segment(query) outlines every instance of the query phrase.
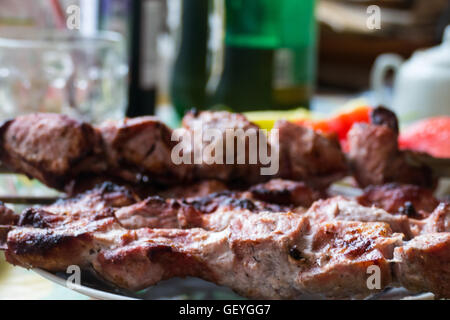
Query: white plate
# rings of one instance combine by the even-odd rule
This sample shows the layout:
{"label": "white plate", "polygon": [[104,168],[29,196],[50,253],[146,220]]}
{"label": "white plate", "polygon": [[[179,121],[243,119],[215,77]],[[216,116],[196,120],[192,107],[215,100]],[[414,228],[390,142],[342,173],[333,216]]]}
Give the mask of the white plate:
{"label": "white plate", "polygon": [[75,285],[69,288],[66,283],[66,279],[65,279],[54,274],[41,269],[33,269],[34,272],[47,279],[57,284],[65,287],[95,299],[106,300],[134,300],[136,299],[128,296],[115,294],[100,290],[95,289],[82,285]]}
{"label": "white plate", "polygon": [[196,278],[189,277],[184,279],[176,278],[166,280],[139,292],[135,292],[119,289],[101,280],[90,271],[86,270],[82,270],[80,285],[71,284],[69,288],[67,284],[67,279],[68,275],[62,272],[53,273],[37,268],[32,270],[45,278],[57,284],[95,299],[108,300],[164,299],[193,299],[197,300],[208,299],[244,299],[236,294],[230,289]]}
{"label": "white plate", "polygon": [[[89,285],[85,284],[68,287],[65,277],[61,274],[54,274],[41,269],[32,269],[39,275],[55,283],[95,299],[104,300],[125,300],[148,299],[219,299],[245,299],[232,292],[229,288],[221,287],[197,278],[191,278],[181,279],[177,278],[164,281],[145,290],[135,293],[123,291],[113,287],[105,283],[98,279],[90,282]],[[378,293],[366,299],[383,300],[399,300],[403,299],[412,300],[433,300],[435,296],[431,293],[426,293],[414,295],[402,288],[393,288],[385,292]],[[314,299],[313,297],[305,296],[304,299]]]}

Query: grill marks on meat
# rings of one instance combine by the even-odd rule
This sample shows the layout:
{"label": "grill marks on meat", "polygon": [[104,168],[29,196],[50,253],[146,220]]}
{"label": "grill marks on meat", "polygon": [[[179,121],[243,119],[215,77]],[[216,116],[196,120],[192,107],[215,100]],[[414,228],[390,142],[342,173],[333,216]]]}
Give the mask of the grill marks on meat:
{"label": "grill marks on meat", "polygon": [[406,239],[411,239],[422,234],[444,232],[450,232],[450,204],[446,203],[442,203],[425,219],[419,220],[410,218],[406,215],[394,215],[389,213],[382,209],[374,207],[363,207],[355,200],[347,199],[339,196],[328,199],[316,201],[306,213],[312,220],[316,220],[320,222],[331,221],[335,220],[342,221],[380,222],[387,223],[394,232],[403,233]]}
{"label": "grill marks on meat", "polygon": [[89,258],[93,252],[97,252],[103,244],[109,245],[107,237],[103,238],[100,235],[115,228],[121,229],[114,218],[111,214],[110,217],[94,221],[87,219],[78,220],[63,224],[54,228],[45,228],[21,227],[13,229],[8,233],[7,244],[8,248],[5,252],[5,256],[10,263],[28,268],[39,267],[53,271],[62,271],[68,266],[74,264],[83,267],[89,266]]}
{"label": "grill marks on meat", "polygon": [[[19,226],[52,227],[62,224],[73,219],[81,219],[89,216],[102,218],[106,214],[113,212],[123,226],[129,229],[134,229],[146,227],[155,228],[191,228],[198,227],[210,230],[217,230],[225,228],[234,215],[249,215],[264,212],[294,212],[308,216],[313,221],[321,223],[329,221],[344,221],[383,222],[389,224],[393,231],[403,233],[406,239],[425,233],[449,231],[450,205],[442,202],[426,219],[418,220],[401,214],[393,215],[380,208],[361,206],[357,201],[339,196],[314,202],[314,198],[308,197],[315,192],[300,183],[275,179],[267,183],[256,186],[250,190],[258,190],[258,194],[280,190],[288,189],[293,192],[291,196],[295,195],[304,200],[303,206],[295,206],[283,204],[284,196],[280,199],[275,197],[263,201],[254,195],[252,191],[239,192],[225,191],[204,196],[177,199],[154,196],[142,200],[128,189],[110,183],[106,183],[86,193],[65,201],[59,201],[52,205],[39,208],[33,208],[25,210],[20,219]],[[312,207],[307,210],[306,205],[313,202]],[[299,194],[300,190],[304,190],[306,197]]]}
{"label": "grill marks on meat", "polygon": [[[262,201],[254,198],[251,192],[236,192],[228,191],[205,196],[182,199],[165,199],[158,196],[149,197],[142,201],[135,195],[125,188],[115,187],[111,184],[106,184],[72,200],[61,201],[49,206],[38,209],[27,209],[20,218],[19,226],[52,227],[63,224],[72,219],[81,219],[87,217],[94,217],[103,218],[105,214],[113,212],[123,226],[129,229],[134,229],[146,227],[155,228],[193,228],[197,227],[209,230],[223,230],[235,216],[246,216],[263,212],[295,212],[306,216],[312,221],[319,223],[330,221],[344,221],[383,222],[389,224],[394,232],[403,233],[406,239],[410,239],[418,235],[426,233],[450,231],[449,226],[450,212],[448,204],[443,203],[425,219],[419,220],[410,218],[406,215],[393,215],[380,208],[360,206],[357,201],[338,196],[324,200],[317,201],[307,210],[302,207],[298,207]],[[257,188],[291,185],[288,182],[276,180],[260,186]]]}
{"label": "grill marks on meat", "polygon": [[392,214],[404,214],[411,218],[422,219],[427,218],[434,209],[439,205],[439,201],[434,196],[431,190],[422,188],[414,185],[402,185],[394,183],[378,186],[370,186],[365,189],[363,195],[359,196],[357,199],[359,203],[365,206],[369,206],[373,205],[379,208],[381,208]]}
{"label": "grill marks on meat", "polygon": [[182,213],[183,210],[188,210],[178,201],[173,199],[171,200],[167,200],[157,196],[150,197],[141,202],[126,207],[120,208],[114,213],[123,226],[129,229],[135,229],[143,227],[156,228],[180,228],[179,217]]}
{"label": "grill marks on meat", "polygon": [[347,199],[338,195],[337,197],[316,201],[306,213],[306,215],[319,222],[334,221],[338,220],[343,221],[379,222],[383,222],[388,224],[394,232],[403,233],[407,239],[412,238],[412,233],[409,220],[407,216],[396,216],[388,213],[381,209],[364,207],[360,205],[354,200]]}
{"label": "grill marks on meat", "polygon": [[[262,213],[234,219],[223,231],[216,232],[199,229],[149,229],[125,230],[111,216],[97,221],[80,220],[53,229],[17,228],[8,233],[8,249],[5,254],[9,262],[27,267],[40,267],[51,271],[64,270],[70,263],[85,266],[92,265],[98,274],[119,286],[134,290],[144,288],[171,277],[195,276],[229,287],[242,295],[253,298],[294,298],[306,293],[337,297],[344,297],[356,294],[366,295],[370,293],[366,285],[366,270],[368,265],[377,264],[382,270],[383,284],[390,282],[389,263],[383,253],[392,251],[391,247],[399,241],[399,237],[392,234],[385,224],[364,224],[353,222],[338,222],[312,226],[307,219],[292,213]],[[295,246],[301,253],[303,259],[293,259],[289,251]],[[340,284],[333,287],[328,280]],[[354,252],[347,251],[350,246]]]}
{"label": "grill marks on meat", "polygon": [[[265,211],[277,212],[292,210],[293,206],[279,204],[274,202],[262,201],[254,198],[250,192],[224,191],[217,193],[203,195],[204,192],[214,190],[217,184],[210,185],[206,182],[197,190],[201,196],[182,198],[163,198],[159,196],[151,196],[143,200],[128,188],[118,186],[112,183],[106,182],[89,191],[70,199],[58,201],[51,205],[38,208],[31,208],[24,211],[20,217],[19,226],[52,227],[63,224],[72,219],[81,219],[87,217],[103,217],[104,213],[114,212],[124,227],[132,229],[141,227],[164,228],[184,228],[203,225],[200,216],[218,211],[224,212],[245,211],[253,213]],[[290,185],[299,184],[306,194],[304,197],[299,194],[300,190],[296,188],[296,194],[300,196],[306,204],[313,201],[308,196],[315,193],[301,183],[293,182],[285,182]],[[269,181],[268,185],[273,190],[277,185],[281,187],[286,183],[277,179],[275,184]],[[179,190],[172,191],[168,190],[166,194],[179,195]],[[258,187],[261,191],[265,188],[264,184]],[[224,221],[229,218],[217,218]],[[191,191],[190,195],[197,194]],[[208,190],[208,185],[212,188]]]}
{"label": "grill marks on meat", "polygon": [[137,195],[133,193],[127,188],[118,186],[109,182],[106,182],[89,191],[72,198],[58,201],[50,205],[37,208],[29,208],[23,211],[18,220],[17,225],[23,227],[27,226],[39,228],[53,228],[63,225],[72,221],[85,219],[96,220],[102,219],[106,216],[111,216],[116,208],[129,206],[141,200]]}
{"label": "grill marks on meat", "polygon": [[[150,197],[143,201],[130,206],[123,207],[115,211],[120,222],[127,228],[151,227],[156,228],[187,228],[198,227],[215,230],[225,228],[232,215],[258,213],[266,211],[271,212],[286,212],[290,211],[303,212],[303,208],[285,203],[285,197],[297,198],[296,204],[307,207],[315,200],[319,198],[319,193],[312,190],[302,183],[277,179],[256,186],[249,191],[240,192],[234,191],[223,191],[202,196],[174,199],[164,199],[160,197]],[[262,199],[254,194],[256,189],[258,195],[276,192],[269,199]],[[283,190],[283,196],[279,196],[280,190]]]}
{"label": "grill marks on meat", "polygon": [[380,185],[391,182],[395,182],[407,184],[412,184],[428,188],[433,188],[435,184],[432,174],[431,169],[427,166],[410,157],[408,152],[399,150],[398,141],[398,133],[388,125],[383,124],[379,125],[374,123],[369,124],[361,123],[355,123],[348,134],[349,151],[348,156],[353,173],[359,185],[365,187],[371,185]]}
{"label": "grill marks on meat", "polygon": [[[51,187],[66,191],[84,189],[76,179],[86,179],[97,182],[111,179],[137,185],[148,184],[159,184],[170,185],[205,179],[216,179],[228,183],[233,182],[246,186],[267,180],[272,177],[260,175],[261,163],[249,164],[249,138],[245,138],[246,164],[237,164],[237,152],[235,144],[235,164],[185,164],[175,165],[170,156],[175,143],[171,139],[172,131],[162,123],[152,117],[145,117],[106,122],[97,127],[71,119],[67,116],[54,114],[32,114],[19,117],[3,124],[0,129],[0,160],[11,169],[37,179]],[[269,150],[279,150],[281,158],[279,177],[302,181],[321,188],[326,186],[347,173],[344,157],[337,143],[311,130],[286,122],[278,122],[277,127],[280,131],[281,145],[272,145],[267,141],[259,141],[262,145],[266,144]],[[212,128],[219,130],[224,138],[227,129],[252,130],[256,132],[259,128],[247,120],[243,115],[224,112],[188,113],[183,121],[184,129],[189,131]],[[194,141],[192,148],[187,151],[192,161],[195,149],[206,146],[204,141]],[[267,140],[267,136],[257,138]]]}
{"label": "grill marks on meat", "polygon": [[185,199],[164,199],[158,196],[153,196],[132,205],[119,208],[115,210],[115,215],[122,225],[129,229],[134,229],[146,227],[155,228],[193,228],[198,227],[210,230],[217,230],[225,228],[234,215],[254,214],[266,211],[272,212],[289,211],[289,207],[267,203],[248,198],[249,193],[241,193],[226,192],[219,194],[213,194],[203,197],[197,197]]}
{"label": "grill marks on meat", "polygon": [[287,121],[276,121],[274,128],[279,130],[279,137],[280,143],[279,147],[280,159],[280,168],[279,177],[286,179],[302,181],[306,181],[312,186],[320,189],[329,185],[334,181],[338,180],[347,174],[347,163],[338,141],[333,139],[328,138],[308,128],[297,125]]}
{"label": "grill marks on meat", "polygon": [[[449,242],[444,238],[428,233],[402,245],[402,234],[392,234],[388,224],[394,227],[401,217],[389,214],[380,209],[362,207],[356,202],[339,197],[317,202],[306,212],[262,212],[224,206],[209,214],[203,214],[185,203],[177,204],[170,199],[154,198],[128,205],[134,198],[122,197],[119,189],[105,185],[103,196],[100,191],[78,199],[88,211],[96,206],[96,214],[70,214],[70,200],[59,204],[53,214],[51,206],[46,207],[45,214],[36,215],[33,221],[51,222],[44,227],[30,224],[13,227],[7,236],[6,255],[9,262],[26,267],[40,267],[51,271],[65,270],[68,265],[75,264],[85,267],[93,266],[99,275],[119,286],[133,290],[143,288],[172,277],[194,276],[226,286],[245,296],[252,298],[296,298],[303,294],[320,295],[337,298],[365,296],[375,292],[367,288],[367,267],[374,264],[380,267],[383,287],[395,282],[412,290],[433,292],[440,297],[448,297],[448,282],[438,283],[436,276],[441,272],[441,277],[449,277],[448,265],[429,258],[424,260],[424,255],[448,262]],[[175,212],[179,227],[190,229],[157,229],[141,228],[129,230],[122,228],[119,210],[153,210],[154,219],[152,223],[163,225],[174,223]],[[420,232],[448,232],[449,207],[442,203],[427,220],[417,220],[421,228]],[[429,264],[433,274],[418,282],[408,272],[414,268],[426,273]],[[378,212],[377,218],[386,222],[357,222],[345,220],[358,219],[364,220],[364,210],[368,221],[373,221],[374,210]],[[105,208],[105,203],[114,204],[116,209]],[[418,249],[423,251],[413,255],[408,253]],[[94,205],[100,198],[102,205]],[[60,223],[61,215],[65,223]],[[144,214],[147,218],[153,214]]]}

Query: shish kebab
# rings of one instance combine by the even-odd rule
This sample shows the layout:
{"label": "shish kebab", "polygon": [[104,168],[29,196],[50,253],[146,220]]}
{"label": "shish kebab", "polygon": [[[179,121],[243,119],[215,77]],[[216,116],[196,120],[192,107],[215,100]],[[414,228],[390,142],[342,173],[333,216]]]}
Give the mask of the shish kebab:
{"label": "shish kebab", "polygon": [[[361,297],[374,292],[367,285],[367,268],[372,265],[380,267],[383,288],[388,285],[401,285],[413,291],[431,291],[439,297],[450,297],[450,259],[449,206],[443,203],[421,224],[411,218],[411,225],[418,223],[418,236],[407,242],[402,241],[403,234],[393,233],[387,222],[355,222],[346,220],[382,220],[390,215],[380,209],[362,207],[353,201],[338,197],[316,202],[307,210],[294,210],[282,212],[260,211],[281,208],[237,195],[229,195],[229,202],[219,201],[219,206],[205,214],[214,198],[192,199],[175,204],[169,200],[148,199],[136,204],[133,196],[119,188],[89,192],[77,198],[39,209],[27,209],[8,233],[5,244],[6,256],[9,262],[26,267],[39,267],[53,271],[65,270],[68,265],[75,264],[85,267],[92,266],[100,276],[121,287],[132,289],[140,289],[175,276],[195,276],[226,286],[245,296],[255,298],[295,298],[307,294],[336,298]],[[148,219],[129,220],[133,215],[143,217]],[[391,226],[397,222],[392,218]]]}
{"label": "shish kebab", "polygon": [[[276,150],[279,154],[279,169],[276,175],[260,175],[261,164],[206,164],[205,158],[201,164],[175,164],[171,158],[171,151],[174,146],[171,136],[173,131],[153,117],[145,117],[106,122],[98,126],[80,122],[63,115],[49,114],[34,114],[22,116],[6,122],[0,126],[0,161],[11,170],[35,178],[49,186],[73,194],[86,190],[103,181],[113,181],[141,187],[147,183],[160,185],[170,185],[210,179],[246,186],[276,178],[302,181],[317,189],[323,189],[351,172],[361,186],[393,182],[408,183],[430,188],[436,184],[429,167],[416,158],[412,162],[410,152],[399,151],[396,139],[395,116],[381,107],[372,111],[372,124],[356,124],[349,134],[349,162],[336,140],[304,127],[285,121],[278,121],[275,126],[279,133],[279,141],[265,141],[268,150]],[[226,129],[260,129],[242,115],[225,112],[204,112],[190,112],[183,118],[183,128],[188,132],[200,129],[214,128],[225,134]],[[193,158],[196,148],[203,148],[206,142],[195,140],[187,158]],[[244,144],[248,149],[248,140]]]}

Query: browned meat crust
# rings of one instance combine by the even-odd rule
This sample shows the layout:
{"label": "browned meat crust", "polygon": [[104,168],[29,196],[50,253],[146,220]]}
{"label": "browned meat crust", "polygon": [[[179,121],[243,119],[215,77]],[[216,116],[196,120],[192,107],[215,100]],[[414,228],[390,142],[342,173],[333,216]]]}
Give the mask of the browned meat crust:
{"label": "browned meat crust", "polygon": [[63,189],[66,183],[75,177],[88,166],[90,171],[94,173],[104,170],[106,166],[102,156],[102,143],[100,135],[89,125],[74,120],[64,115],[48,114],[31,114],[22,116],[3,124],[0,131],[0,158],[3,163],[15,171],[37,179],[54,188]]}
{"label": "browned meat crust", "polygon": [[[444,203],[439,206],[427,219],[419,220],[409,218],[405,215],[392,215],[381,209],[373,207],[369,208],[359,205],[357,201],[339,197],[316,201],[308,210],[303,207],[298,207],[262,201],[254,198],[251,192],[234,192],[230,191],[183,199],[166,199],[156,196],[150,197],[142,201],[136,195],[125,188],[106,183],[100,187],[70,200],[60,201],[52,205],[43,207],[39,209],[29,209],[24,211],[19,222],[19,226],[54,227],[75,219],[80,219],[90,215],[94,216],[105,210],[111,210],[125,228],[134,229],[146,227],[157,228],[188,228],[199,227],[209,230],[219,230],[225,228],[236,215],[245,215],[263,212],[294,212],[308,216],[311,220],[321,223],[331,221],[383,222],[389,224],[393,231],[403,233],[406,240],[420,234],[436,232],[449,232],[450,206]],[[282,181],[276,180],[279,184],[283,185]]]}
{"label": "browned meat crust", "polygon": [[423,164],[414,162],[408,157],[408,153],[398,149],[397,134],[389,126],[358,123],[354,124],[348,135],[349,151],[348,156],[353,173],[359,185],[363,187],[371,185],[379,185],[391,182],[396,182],[406,184],[412,184],[432,189],[435,185],[435,179],[433,179],[431,169]]}
{"label": "browned meat crust", "polygon": [[[173,228],[199,226],[198,217],[204,214],[209,214],[221,210],[247,210],[255,213],[265,211],[278,212],[292,210],[294,206],[280,204],[268,201],[264,202],[254,198],[250,192],[224,191],[217,193],[202,195],[204,188],[198,189],[200,196],[169,198],[165,199],[157,195],[148,197],[143,200],[131,189],[108,182],[102,184],[91,190],[72,198],[58,201],[54,204],[38,208],[31,208],[24,211],[20,217],[18,225],[23,226],[46,227],[54,227],[65,223],[69,220],[80,219],[90,215],[94,216],[105,210],[113,210],[123,225],[128,228],[152,227],[165,228]],[[300,196],[299,189],[295,191],[301,198],[306,199],[314,192],[306,187],[302,188],[308,196]],[[173,192],[168,190],[167,194],[175,195],[179,190]],[[283,185],[283,181],[277,180],[278,184]],[[302,210],[300,208],[296,208],[297,213]],[[189,195],[197,195],[190,191]],[[205,186],[210,185],[204,181]]]}
{"label": "browned meat crust", "polygon": [[382,125],[386,126],[396,133],[397,134],[399,133],[399,129],[398,120],[395,113],[384,107],[380,106],[374,109],[373,109],[370,115],[370,122],[375,125]]}
{"label": "browned meat crust", "polygon": [[383,222],[389,224],[392,230],[395,232],[403,233],[406,239],[409,239],[413,236],[410,225],[410,221],[407,216],[394,216],[381,209],[364,207],[360,205],[354,200],[347,199],[343,197],[339,196],[324,200],[320,200],[314,203],[308,211],[307,214],[311,216],[316,220],[323,222],[337,220],[371,222]]}
{"label": "browned meat crust", "polygon": [[263,201],[283,205],[287,205],[307,207],[311,206],[313,202],[321,198],[325,197],[325,195],[308,187],[305,183],[288,180],[278,179],[273,179],[266,183],[256,185],[250,188],[250,192],[253,198]]}
{"label": "browned meat crust", "polygon": [[[422,272],[426,272],[422,256],[395,258],[392,263],[394,247],[401,245],[401,234],[392,234],[387,224],[402,231],[415,221],[404,216],[391,215],[381,209],[362,207],[355,201],[337,197],[317,202],[306,212],[265,212],[264,203],[241,198],[236,193],[213,195],[206,197],[207,206],[202,198],[179,200],[153,197],[140,202],[126,189],[107,184],[75,199],[63,201],[40,209],[29,209],[24,212],[17,226],[8,232],[5,247],[8,261],[26,267],[39,267],[51,270],[64,270],[69,264],[77,264],[83,267],[92,266],[103,277],[119,286],[131,289],[139,289],[175,276],[195,276],[230,287],[242,295],[254,298],[295,298],[303,294],[319,294],[327,297],[342,298],[356,295],[360,297],[374,292],[367,288],[367,267],[374,264],[381,268],[382,288],[397,280],[399,284],[416,291],[430,290],[441,297],[448,297],[448,285],[437,285],[436,281],[423,281],[418,284],[410,280],[411,275],[403,275],[405,264],[416,264]],[[427,232],[449,232],[449,205],[441,204],[428,219],[417,221],[417,234],[434,235]],[[442,272],[448,277],[447,265],[426,259],[435,274]],[[450,247],[446,241],[436,240],[430,246],[431,250],[448,251]],[[220,200],[214,210],[206,214],[199,210],[209,210],[215,196]],[[395,275],[391,273],[391,263],[398,264]],[[373,221],[384,221],[389,224],[377,222],[352,222],[352,220]],[[148,229],[143,226],[171,228],[178,229]],[[121,225],[138,229],[126,230]],[[403,247],[409,251],[409,242]]]}
{"label": "browned meat crust", "polygon": [[93,221],[80,220],[51,229],[29,228],[16,228],[8,233],[7,259],[12,263],[27,267],[40,267],[49,270],[64,270],[70,263],[85,266],[92,265],[99,275],[122,287],[132,289],[140,289],[172,277],[195,276],[223,285],[227,285],[242,295],[254,298],[293,298],[306,293],[335,297],[344,297],[357,294],[364,295],[371,293],[366,284],[366,270],[369,265],[377,265],[381,268],[383,287],[391,282],[390,267],[385,255],[392,251],[399,238],[390,234],[389,228],[383,224],[364,224],[353,222],[339,222],[320,225],[310,225],[307,219],[291,213],[263,213],[234,219],[220,232],[207,231],[200,229],[144,229],[130,230],[122,229],[112,216]]}
{"label": "browned meat crust", "polygon": [[172,187],[162,191],[154,192],[158,195],[164,198],[175,198],[180,199],[185,198],[200,197],[204,197],[210,194],[217,193],[228,190],[230,189],[223,182],[216,180],[204,180],[198,182],[190,183]]}
{"label": "browned meat crust", "polygon": [[318,188],[322,188],[343,177],[347,174],[347,163],[338,141],[324,136],[308,128],[304,127],[285,121],[276,121],[274,128],[279,130],[279,136],[280,144],[279,148],[280,158],[280,170],[279,177],[286,179],[301,181],[307,181],[310,185]]}
{"label": "browned meat crust", "polygon": [[414,291],[426,288],[442,297],[450,297],[450,233],[436,233],[432,234],[426,234],[415,238],[403,246],[395,249],[394,254],[394,259],[397,263],[394,264],[394,269],[395,275],[399,282],[409,289]]}
{"label": "browned meat crust", "polygon": [[[214,144],[222,145],[222,164],[208,164],[211,159],[203,158],[203,163],[199,164],[194,167],[194,176],[199,179],[218,179],[224,181],[244,181],[246,185],[252,184],[264,180],[271,178],[260,175],[261,162],[249,165],[250,152],[254,152],[258,153],[259,147],[259,143],[265,144],[270,151],[270,145],[265,136],[261,138],[265,140],[261,142],[258,133],[259,127],[251,122],[244,116],[239,114],[224,112],[188,112],[183,119],[182,124],[184,128],[190,132],[199,131],[205,131],[209,129],[219,130],[222,134],[220,138],[205,143],[202,136],[194,136],[192,153],[190,156],[193,162],[196,151],[200,153],[207,145]],[[244,136],[232,139],[233,146],[229,146],[226,136],[227,129],[241,130],[253,134],[258,144],[258,150],[249,151],[249,138]],[[245,164],[237,164],[238,154],[236,146],[239,144],[245,145]],[[233,164],[227,164],[227,155],[226,150],[234,150]],[[209,155],[203,154],[204,157]]]}
{"label": "browned meat crust", "polygon": [[[274,177],[260,174],[261,163],[249,164],[248,138],[245,140],[247,164],[236,164],[237,151],[235,154],[235,164],[185,164],[175,165],[171,158],[171,152],[175,142],[171,140],[172,131],[153,117],[144,117],[104,123],[98,127],[73,120],[66,116],[53,114],[32,114],[19,117],[3,124],[0,128],[0,161],[11,169],[37,179],[51,187],[75,193],[101,181],[112,180],[139,186],[157,184],[171,185],[205,179],[216,179],[228,183],[232,182],[244,186],[266,181]],[[278,176],[302,181],[313,186],[324,187],[347,173],[344,157],[337,143],[322,136],[311,130],[287,123],[280,123],[276,126],[280,131],[282,144],[272,146],[281,153],[281,168]],[[186,130],[212,128],[220,130],[223,139],[226,129],[258,130],[257,126],[248,121],[244,116],[225,112],[188,113],[183,122]],[[194,150],[204,145],[202,141],[194,141],[194,148],[186,153],[193,161]],[[267,146],[268,150],[273,150],[268,140],[260,143]],[[264,136],[257,139],[268,139]],[[286,142],[283,137],[290,138]]]}
{"label": "browned meat crust", "polygon": [[171,142],[171,130],[166,126],[154,117],[139,117],[141,118],[126,119],[119,121],[111,121],[102,124],[99,128],[104,141],[106,154],[109,166],[108,170],[126,181],[135,182],[147,182],[153,179],[160,182],[167,183],[174,180],[181,181],[188,179],[192,169],[190,166],[182,164],[176,166],[171,159],[171,151],[176,142]]}
{"label": "browned meat crust", "polygon": [[379,208],[381,208],[392,214],[404,214],[411,218],[422,219],[427,218],[434,209],[438,206],[439,202],[434,196],[431,190],[422,188],[414,185],[403,185],[394,183],[377,186],[370,186],[365,189],[363,195],[359,196],[357,199],[359,203],[365,206],[369,206],[373,205]]}
{"label": "browned meat crust", "polygon": [[[377,291],[367,288],[367,268],[372,265],[379,266],[381,273],[381,289],[395,282],[415,291],[432,291],[439,297],[449,297],[448,281],[438,281],[449,277],[448,261],[449,245],[449,233],[427,234],[402,245],[401,236],[393,234],[386,224],[337,221],[321,223],[311,221],[310,217],[292,213],[235,214],[226,226],[218,231],[207,231],[203,229],[147,229],[126,230],[119,225],[110,211],[106,210],[102,217],[98,216],[76,220],[51,228],[16,227],[8,233],[6,256],[9,262],[26,267],[38,267],[55,271],[64,270],[68,265],[75,264],[85,267],[92,265],[99,275],[119,286],[135,290],[155,284],[161,280],[173,277],[195,276],[226,286],[245,296],[253,298],[296,298],[304,294],[312,294],[335,298],[362,297]],[[390,272],[393,264],[395,273]],[[419,279],[417,272],[424,276]]]}

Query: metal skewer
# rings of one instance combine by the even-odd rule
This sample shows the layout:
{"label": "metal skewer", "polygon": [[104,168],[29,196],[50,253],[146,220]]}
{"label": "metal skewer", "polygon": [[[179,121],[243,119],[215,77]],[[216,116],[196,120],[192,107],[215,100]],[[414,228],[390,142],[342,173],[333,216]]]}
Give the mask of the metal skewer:
{"label": "metal skewer", "polygon": [[31,205],[44,204],[51,204],[58,200],[62,198],[58,197],[54,197],[36,196],[15,196],[3,195],[5,196],[0,196],[0,202],[4,203],[15,204]]}

